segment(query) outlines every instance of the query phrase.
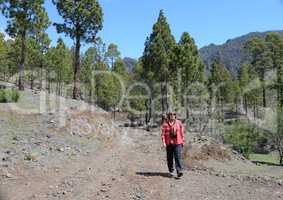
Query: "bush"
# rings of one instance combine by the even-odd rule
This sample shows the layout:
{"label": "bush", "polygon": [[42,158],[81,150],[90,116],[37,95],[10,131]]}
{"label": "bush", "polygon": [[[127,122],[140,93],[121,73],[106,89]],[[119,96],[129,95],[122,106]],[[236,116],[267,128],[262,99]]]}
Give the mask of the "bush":
{"label": "bush", "polygon": [[250,154],[256,152],[259,145],[264,139],[264,132],[256,127],[255,125],[250,124],[246,122],[237,122],[237,123],[227,126],[225,130],[224,138],[224,142],[227,144],[231,144],[233,149],[241,153],[248,159]]}
{"label": "bush", "polygon": [[7,103],[16,102],[18,101],[20,96],[18,90],[14,89],[0,89],[0,103]]}

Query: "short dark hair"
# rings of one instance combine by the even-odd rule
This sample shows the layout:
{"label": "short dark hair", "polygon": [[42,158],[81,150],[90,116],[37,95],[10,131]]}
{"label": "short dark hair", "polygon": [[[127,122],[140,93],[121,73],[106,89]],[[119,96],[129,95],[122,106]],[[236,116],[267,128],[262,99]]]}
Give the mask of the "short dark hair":
{"label": "short dark hair", "polygon": [[174,112],[168,112],[167,115],[168,118],[171,114],[172,115],[176,116],[177,114]]}

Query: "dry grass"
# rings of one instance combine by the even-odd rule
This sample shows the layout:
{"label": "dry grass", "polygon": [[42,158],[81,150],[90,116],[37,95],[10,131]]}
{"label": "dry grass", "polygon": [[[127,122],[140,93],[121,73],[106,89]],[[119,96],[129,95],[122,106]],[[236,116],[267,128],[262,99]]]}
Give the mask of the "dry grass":
{"label": "dry grass", "polygon": [[186,166],[191,167],[198,161],[213,159],[216,160],[232,160],[231,151],[222,144],[217,143],[211,140],[207,140],[202,142],[198,141],[197,143],[191,143],[185,146],[184,148],[183,155]]}

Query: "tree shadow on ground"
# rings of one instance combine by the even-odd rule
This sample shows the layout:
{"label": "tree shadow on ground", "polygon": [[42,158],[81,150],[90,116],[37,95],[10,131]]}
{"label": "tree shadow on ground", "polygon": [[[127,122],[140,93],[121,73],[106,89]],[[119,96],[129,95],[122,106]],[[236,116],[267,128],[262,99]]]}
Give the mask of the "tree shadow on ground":
{"label": "tree shadow on ground", "polygon": [[282,168],[282,165],[274,163],[262,161],[250,161],[253,163],[257,165],[262,165],[275,166],[281,166]]}
{"label": "tree shadow on ground", "polygon": [[144,176],[149,177],[153,177],[158,176],[160,177],[171,178],[170,174],[169,173],[161,172],[136,172],[136,175]]}

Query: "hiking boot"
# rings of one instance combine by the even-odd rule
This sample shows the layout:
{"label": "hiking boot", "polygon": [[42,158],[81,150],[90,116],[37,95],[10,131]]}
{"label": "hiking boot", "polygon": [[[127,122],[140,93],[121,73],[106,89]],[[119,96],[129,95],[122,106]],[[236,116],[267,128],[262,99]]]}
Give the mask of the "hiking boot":
{"label": "hiking boot", "polygon": [[173,177],[174,176],[174,172],[169,172],[169,177]]}
{"label": "hiking boot", "polygon": [[183,172],[178,172],[177,175],[178,179],[179,178],[183,176]]}

